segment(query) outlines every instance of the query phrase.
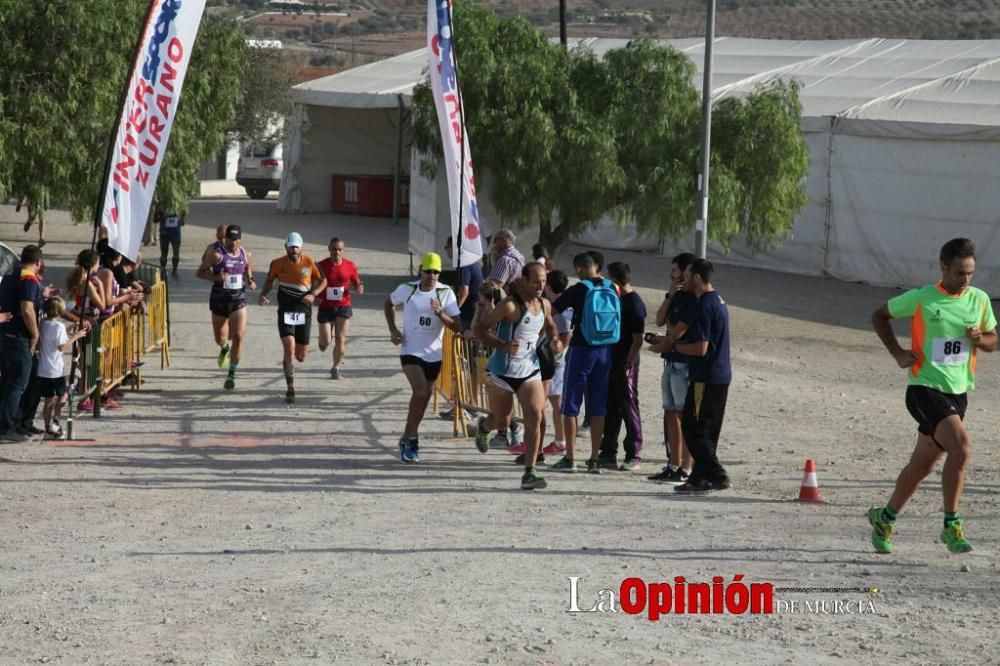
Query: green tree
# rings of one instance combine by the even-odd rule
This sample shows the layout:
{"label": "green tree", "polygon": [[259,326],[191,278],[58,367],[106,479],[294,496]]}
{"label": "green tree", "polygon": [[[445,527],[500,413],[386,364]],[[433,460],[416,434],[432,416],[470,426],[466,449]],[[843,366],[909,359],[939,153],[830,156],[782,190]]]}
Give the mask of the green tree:
{"label": "green tree", "polygon": [[[498,212],[507,220],[522,226],[538,223],[540,241],[552,249],[611,211],[635,219],[640,229],[679,239],[690,231],[695,215],[699,151],[700,97],[692,82],[696,70],[686,56],[646,38],[632,41],[623,49],[610,50],[602,59],[583,49],[566,52],[522,18],[498,20],[489,11],[460,2],[455,5],[456,46],[469,135],[480,181],[485,180]],[[743,233],[754,251],[773,246],[787,234],[806,200],[802,187],[808,168],[808,153],[799,125],[801,112],[797,86],[779,81],[742,98],[719,101],[714,119],[709,233],[725,247]],[[424,153],[440,155],[440,138],[428,82],[414,89],[415,146]],[[424,172],[431,176],[434,165],[424,164]]]}
{"label": "green tree", "polygon": [[[3,0],[0,4],[0,97],[3,101],[8,138],[0,155],[0,195],[27,196],[36,212],[55,206],[68,208],[78,220],[90,219],[103,175],[102,170],[129,62],[148,3],[144,0],[48,0]],[[167,189],[164,197],[183,209],[192,190],[197,163],[212,156],[222,143],[240,93],[239,80],[245,60],[243,39],[236,24],[219,22],[206,17],[199,33],[159,182]]]}
{"label": "green tree", "polygon": [[233,135],[240,143],[251,144],[279,140],[283,135],[283,120],[292,111],[288,91],[295,81],[292,68],[285,53],[280,49],[250,47],[247,51],[247,64],[241,84],[240,102],[237,106],[232,128]]}

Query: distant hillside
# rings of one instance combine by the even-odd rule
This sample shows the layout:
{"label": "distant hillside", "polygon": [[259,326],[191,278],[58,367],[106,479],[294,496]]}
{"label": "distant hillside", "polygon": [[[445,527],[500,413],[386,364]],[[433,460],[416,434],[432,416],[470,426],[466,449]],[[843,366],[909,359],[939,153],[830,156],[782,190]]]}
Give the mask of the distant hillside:
{"label": "distant hillside", "polygon": [[[1000,0],[717,0],[717,35],[744,37],[792,39],[827,39],[881,37],[933,39],[1000,39]],[[249,35],[282,39],[288,48],[301,51],[303,60],[317,66],[352,66],[416,48],[422,43],[427,4],[425,0],[359,0],[352,2],[329,0],[306,1],[301,12],[278,12],[264,0],[209,0],[210,11],[241,18]],[[707,0],[567,0],[569,37],[602,36],[632,37],[639,36],[676,37],[704,35]],[[523,15],[552,35],[558,34],[558,0],[475,0],[476,4],[491,6],[499,16]]]}

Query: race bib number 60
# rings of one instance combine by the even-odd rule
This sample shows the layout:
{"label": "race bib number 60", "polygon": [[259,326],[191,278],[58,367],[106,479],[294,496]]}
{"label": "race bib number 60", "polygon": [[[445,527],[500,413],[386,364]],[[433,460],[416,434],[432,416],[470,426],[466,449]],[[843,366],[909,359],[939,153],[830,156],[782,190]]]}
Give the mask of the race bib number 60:
{"label": "race bib number 60", "polygon": [[967,363],[969,359],[969,349],[972,343],[968,340],[964,338],[949,339],[941,338],[934,338],[932,344],[932,361],[934,365],[945,366],[962,365]]}
{"label": "race bib number 60", "polygon": [[285,325],[294,326],[305,325],[306,314],[302,312],[285,312],[283,317]]}

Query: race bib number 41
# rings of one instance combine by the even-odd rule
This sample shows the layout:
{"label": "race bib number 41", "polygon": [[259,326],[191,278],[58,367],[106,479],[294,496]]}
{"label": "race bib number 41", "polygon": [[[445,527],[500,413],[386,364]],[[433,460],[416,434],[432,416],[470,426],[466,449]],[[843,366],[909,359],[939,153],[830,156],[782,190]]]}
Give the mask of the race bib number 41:
{"label": "race bib number 41", "polygon": [[285,312],[283,317],[285,325],[294,326],[304,325],[306,322],[306,314],[303,312]]}
{"label": "race bib number 41", "polygon": [[941,338],[934,338],[932,344],[932,361],[934,365],[945,366],[962,365],[968,363],[971,341],[964,338],[949,339]]}

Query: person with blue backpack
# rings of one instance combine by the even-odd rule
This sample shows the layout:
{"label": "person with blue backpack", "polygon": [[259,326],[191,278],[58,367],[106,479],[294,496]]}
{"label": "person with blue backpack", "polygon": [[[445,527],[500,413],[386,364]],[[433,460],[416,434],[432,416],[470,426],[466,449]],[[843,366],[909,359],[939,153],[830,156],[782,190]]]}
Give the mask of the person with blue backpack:
{"label": "person with blue backpack", "polygon": [[592,254],[580,253],[574,257],[573,264],[580,281],[565,291],[553,304],[557,313],[573,309],[573,330],[565,369],[562,410],[566,448],[565,456],[550,468],[555,471],[572,473],[576,471],[574,455],[577,426],[576,420],[585,398],[591,421],[591,455],[587,462],[588,473],[601,474],[598,462],[599,450],[603,435],[608,396],[612,346],[619,341],[621,326],[621,304],[619,296],[611,280],[601,278]]}

